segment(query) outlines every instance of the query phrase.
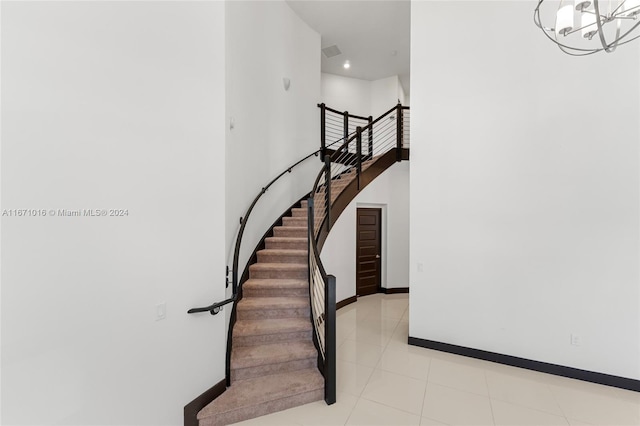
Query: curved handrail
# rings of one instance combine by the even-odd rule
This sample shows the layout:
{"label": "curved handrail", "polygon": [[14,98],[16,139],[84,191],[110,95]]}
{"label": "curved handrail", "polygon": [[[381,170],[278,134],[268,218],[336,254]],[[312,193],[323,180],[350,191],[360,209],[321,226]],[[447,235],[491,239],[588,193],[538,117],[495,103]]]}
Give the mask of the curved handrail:
{"label": "curved handrail", "polygon": [[232,270],[232,284],[233,294],[237,295],[238,279],[238,271],[239,255],[244,231],[249,218],[255,206],[260,199],[268,190],[271,186],[283,176],[288,173],[291,173],[293,168],[310,158],[319,154],[321,150],[316,150],[295,163],[291,166],[283,171],[266,185],[255,198],[248,209],[245,214],[241,219],[241,224],[236,241]]}
{"label": "curved handrail", "polygon": [[[240,219],[240,228],[237,235],[235,244],[232,271],[232,296],[220,302],[217,302],[205,307],[193,308],[188,310],[187,313],[197,313],[209,311],[213,315],[219,313],[222,306],[234,302],[238,299],[238,273],[239,255],[244,231],[249,218],[254,208],[260,199],[269,189],[276,182],[283,176],[291,172],[297,166],[308,159],[314,156],[318,156],[323,150],[319,149],[304,157],[285,169],[268,183],[265,187],[263,187],[254,199],[245,213]],[[327,146],[327,148],[340,142],[345,138],[341,138]]]}

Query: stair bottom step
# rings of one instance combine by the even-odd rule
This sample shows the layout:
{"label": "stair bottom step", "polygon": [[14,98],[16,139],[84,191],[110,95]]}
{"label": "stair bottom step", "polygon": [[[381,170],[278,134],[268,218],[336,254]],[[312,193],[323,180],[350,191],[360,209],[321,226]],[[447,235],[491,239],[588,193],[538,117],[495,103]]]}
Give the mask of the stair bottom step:
{"label": "stair bottom step", "polygon": [[225,425],[261,416],[323,399],[324,395],[324,379],[317,369],[309,369],[245,380],[236,381],[220,396],[198,413],[199,426],[214,426]]}

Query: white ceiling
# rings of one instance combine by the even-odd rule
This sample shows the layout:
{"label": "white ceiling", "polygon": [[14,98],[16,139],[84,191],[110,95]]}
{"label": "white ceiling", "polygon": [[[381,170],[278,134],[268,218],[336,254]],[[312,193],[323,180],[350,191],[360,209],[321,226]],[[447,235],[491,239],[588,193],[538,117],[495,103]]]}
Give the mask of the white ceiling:
{"label": "white ceiling", "polygon": [[[408,95],[410,88],[410,0],[368,1],[339,0],[335,1],[319,0],[287,0],[288,4],[305,22],[322,36],[322,48],[336,44],[343,53],[328,59],[322,53],[322,72],[368,80],[374,80],[398,74],[402,85]],[[344,61],[349,59],[351,66],[349,70],[343,68]]]}

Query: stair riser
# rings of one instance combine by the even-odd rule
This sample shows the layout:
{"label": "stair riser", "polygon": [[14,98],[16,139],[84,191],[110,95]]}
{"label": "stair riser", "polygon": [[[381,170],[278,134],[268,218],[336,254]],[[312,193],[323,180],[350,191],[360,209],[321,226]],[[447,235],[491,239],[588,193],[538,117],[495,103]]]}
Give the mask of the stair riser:
{"label": "stair riser", "polygon": [[277,237],[305,238],[307,237],[307,228],[301,229],[295,228],[283,226],[284,227],[274,227],[274,236]]}
{"label": "stair riser", "polygon": [[276,270],[270,269],[259,269],[250,267],[250,277],[257,279],[308,279],[308,269],[291,270],[281,269]]}
{"label": "stair riser", "polygon": [[308,243],[306,239],[304,240],[292,242],[288,241],[287,242],[281,241],[275,241],[267,239],[266,242],[266,249],[282,249],[305,250],[307,249]]}
{"label": "stair riser", "polygon": [[305,217],[283,217],[283,226],[299,226],[297,227],[303,226],[301,227],[307,226],[307,222],[308,222],[306,215]]}
{"label": "stair riser", "polygon": [[308,288],[294,289],[272,288],[265,289],[249,288],[243,288],[243,296],[246,297],[308,297],[309,293]]}
{"label": "stair riser", "polygon": [[271,401],[256,405],[241,408],[214,416],[199,420],[199,426],[222,426],[261,416],[312,402],[319,401],[324,398],[324,389],[320,389],[312,391],[298,394],[292,397]]}
{"label": "stair riser", "polygon": [[281,263],[306,264],[308,261],[308,256],[306,253],[300,254],[288,254],[270,253],[266,253],[258,252],[258,262],[269,263]]}
{"label": "stair riser", "polygon": [[231,381],[240,380],[260,377],[263,376],[300,370],[315,367],[317,364],[317,357],[307,359],[295,360],[279,363],[238,369],[234,369],[233,364],[231,367]]}
{"label": "stair riser", "polygon": [[292,216],[295,218],[300,218],[298,217],[307,218],[308,216],[307,209],[305,208],[296,208],[292,209]]}
{"label": "stair riser", "polygon": [[310,309],[306,307],[304,308],[292,308],[270,309],[259,310],[255,309],[242,309],[238,308],[237,313],[239,320],[273,319],[284,318],[310,318]]}
{"label": "stair riser", "polygon": [[249,346],[265,344],[301,341],[306,341],[310,340],[312,336],[311,329],[307,331],[301,331],[270,334],[261,335],[233,336],[233,345],[242,346]]}

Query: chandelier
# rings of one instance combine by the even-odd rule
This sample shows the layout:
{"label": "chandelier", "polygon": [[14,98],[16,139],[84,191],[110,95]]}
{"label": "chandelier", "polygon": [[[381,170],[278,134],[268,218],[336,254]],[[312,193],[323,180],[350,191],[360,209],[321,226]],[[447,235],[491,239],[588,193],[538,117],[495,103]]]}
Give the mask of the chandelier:
{"label": "chandelier", "polygon": [[[558,1],[546,0],[539,0],[534,13],[534,22],[550,40],[557,44],[562,51],[570,55],[577,56],[588,55],[602,51],[609,53],[613,52],[617,46],[628,43],[640,37],[640,34],[634,36],[633,32],[640,24],[638,17],[640,13],[640,0],[562,0]],[[554,22],[554,26],[544,25],[543,22]]]}

